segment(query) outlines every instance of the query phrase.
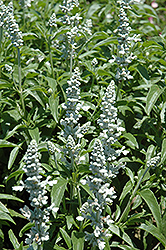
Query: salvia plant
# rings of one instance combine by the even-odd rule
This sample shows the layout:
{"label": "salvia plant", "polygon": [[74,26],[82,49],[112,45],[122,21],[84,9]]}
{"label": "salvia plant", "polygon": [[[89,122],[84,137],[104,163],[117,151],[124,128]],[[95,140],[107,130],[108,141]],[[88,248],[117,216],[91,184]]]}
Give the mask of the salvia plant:
{"label": "salvia plant", "polygon": [[35,209],[31,210],[27,205],[20,209],[22,214],[27,218],[30,222],[35,224],[27,235],[25,242],[29,245],[29,249],[33,249],[33,243],[37,243],[38,246],[41,246],[43,242],[49,239],[48,230],[49,226],[47,224],[49,221],[49,213],[53,205],[44,209],[43,207],[48,204],[48,199],[46,186],[48,185],[52,186],[58,182],[56,180],[50,181],[51,176],[47,176],[47,177],[44,181],[42,177],[43,170],[41,167],[38,150],[36,141],[32,140],[27,150],[26,154],[24,158],[25,165],[23,166],[23,170],[26,174],[27,177],[25,181],[20,181],[22,185],[13,187],[13,190],[18,190],[23,191],[21,190],[25,188],[28,193],[30,194],[29,199],[31,203],[29,204]]}
{"label": "salvia plant", "polygon": [[30,250],[73,250],[156,249],[161,250],[166,248],[166,173],[165,169],[166,157],[166,111],[165,88],[166,56],[165,1],[114,0],[90,1],[65,0],[61,2],[57,1],[14,1],[0,1],[0,141],[0,249]]}

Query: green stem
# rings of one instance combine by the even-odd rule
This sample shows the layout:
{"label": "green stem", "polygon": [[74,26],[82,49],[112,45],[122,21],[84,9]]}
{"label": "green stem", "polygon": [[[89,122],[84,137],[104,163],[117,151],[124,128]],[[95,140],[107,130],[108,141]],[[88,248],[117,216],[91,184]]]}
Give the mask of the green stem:
{"label": "green stem", "polygon": [[55,154],[55,152],[53,156],[54,156],[55,166],[56,164],[56,169],[58,170],[57,160]]}
{"label": "green stem", "polygon": [[2,47],[2,43],[3,35],[3,28],[4,27],[0,26],[0,49]]}
{"label": "green stem", "polygon": [[119,96],[120,89],[122,89],[123,84],[124,80],[121,80],[119,84],[118,83],[118,87],[115,101],[117,101]]}
{"label": "green stem", "polygon": [[22,92],[22,88],[21,81],[22,83],[21,78],[21,63],[20,50],[21,49],[17,48],[18,56],[18,74],[19,88],[19,92],[22,106],[24,117],[25,115],[25,108],[23,96]]}
{"label": "green stem", "polygon": [[66,196],[63,196],[62,201],[64,212],[66,214],[68,212],[66,208],[65,197]]}
{"label": "green stem", "polygon": [[95,80],[95,76],[93,75],[92,74],[92,78],[91,91],[93,88]]}
{"label": "green stem", "polygon": [[118,222],[118,224],[121,223],[127,214],[129,210],[131,202],[132,202],[133,198],[134,198],[138,188],[139,188],[139,186],[148,170],[149,170],[150,167],[147,167],[147,168],[138,182],[134,190],[133,191],[133,192],[127,204],[127,205],[124,210]]}
{"label": "green stem", "polygon": [[[53,64],[53,62],[51,50],[51,40],[49,36],[48,44],[49,52],[49,56],[51,67],[52,77],[55,79],[54,69]],[[51,32],[50,31],[50,33],[51,33]]]}
{"label": "green stem", "polygon": [[26,30],[26,26],[25,17],[25,0],[23,0],[23,18],[24,30]]}
{"label": "green stem", "polygon": [[[3,32],[3,28],[1,25],[0,28],[0,63],[2,59],[1,55],[2,57],[2,49],[3,51],[2,46]],[[0,79],[1,77],[1,67],[0,69]]]}
{"label": "green stem", "polygon": [[43,249],[42,245],[38,245],[37,250],[43,250]]}
{"label": "green stem", "polygon": [[72,77],[72,73],[73,61],[73,47],[71,50],[70,63],[70,77]]}
{"label": "green stem", "polygon": [[79,187],[77,188],[78,192],[78,196],[79,208],[83,207],[82,206],[81,196]]}
{"label": "green stem", "polygon": [[[79,187],[79,185],[77,189],[78,193],[78,196],[79,208],[83,207],[82,206],[81,196]],[[80,222],[79,232],[82,232],[83,230],[83,221]]]}

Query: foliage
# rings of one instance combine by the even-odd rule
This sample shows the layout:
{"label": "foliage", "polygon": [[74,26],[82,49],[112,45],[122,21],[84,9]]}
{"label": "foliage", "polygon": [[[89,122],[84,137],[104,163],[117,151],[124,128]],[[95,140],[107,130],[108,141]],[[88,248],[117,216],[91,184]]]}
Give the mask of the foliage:
{"label": "foliage", "polygon": [[[0,228],[0,248],[21,250],[30,249],[83,249],[165,249],[166,243],[165,227],[166,223],[166,104],[166,52],[165,1],[158,1],[158,7],[153,7],[151,1],[122,1],[106,0],[89,2],[65,1],[17,1],[13,0],[13,5],[8,1],[0,2],[0,169]],[[41,240],[36,228],[37,218],[40,214],[42,205],[48,216],[43,215],[44,227],[50,235]],[[33,152],[29,149],[33,142],[36,146],[37,162],[33,159]],[[28,175],[26,170],[31,164],[32,170],[40,167],[32,174]],[[33,231],[33,243],[25,240]],[[131,7],[126,7],[123,2],[129,2]],[[38,211],[37,215],[31,210]],[[29,152],[28,160],[26,152]],[[28,177],[32,178],[30,183]]]}

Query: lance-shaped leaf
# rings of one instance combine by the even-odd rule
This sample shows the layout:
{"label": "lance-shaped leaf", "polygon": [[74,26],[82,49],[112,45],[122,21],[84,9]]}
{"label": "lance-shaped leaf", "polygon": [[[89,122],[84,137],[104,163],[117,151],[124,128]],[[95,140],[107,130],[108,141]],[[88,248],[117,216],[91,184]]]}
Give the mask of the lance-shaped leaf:
{"label": "lance-shaped leaf", "polygon": [[162,143],[161,157],[160,165],[161,164],[163,164],[165,162],[166,158],[166,139],[165,137]]}
{"label": "lance-shaped leaf", "polygon": [[152,213],[155,220],[158,228],[161,229],[162,223],[160,207],[155,196],[151,190],[149,189],[143,189],[145,190],[141,190],[139,193],[143,199],[144,199]]}
{"label": "lance-shaped leaf", "polygon": [[63,228],[60,228],[60,233],[61,231],[62,236],[64,239],[69,249],[71,246],[71,241],[70,237],[67,233]]}
{"label": "lance-shaped leaf", "polygon": [[16,237],[11,229],[10,229],[8,233],[9,235],[10,241],[12,242],[13,246],[15,249],[19,248],[20,245]]}
{"label": "lance-shaped leaf", "polygon": [[141,226],[139,228],[144,230],[149,233],[155,237],[165,246],[166,246],[166,237],[164,237],[164,236],[159,229],[160,228],[155,227],[154,225],[149,223],[150,222],[146,222],[147,224],[148,225],[144,224],[141,224]]}
{"label": "lance-shaped leaf", "polygon": [[72,234],[72,238],[71,236],[73,245],[73,250],[83,250],[84,248],[84,243],[85,239],[84,238],[84,234],[82,233],[76,232],[78,231],[73,231]]}
{"label": "lance-shaped leaf", "polygon": [[[68,181],[68,180],[65,179],[61,177],[60,179],[59,177],[57,184],[54,185],[51,192],[51,203],[54,203],[55,207],[59,208],[59,206],[63,198],[64,194]],[[56,218],[56,213],[54,212],[53,213],[53,214]]]}
{"label": "lance-shaped leaf", "polygon": [[160,95],[162,94],[165,89],[166,88],[160,89],[158,85],[153,85],[150,89],[148,93],[146,101],[146,105],[145,110],[148,115],[149,115]]}

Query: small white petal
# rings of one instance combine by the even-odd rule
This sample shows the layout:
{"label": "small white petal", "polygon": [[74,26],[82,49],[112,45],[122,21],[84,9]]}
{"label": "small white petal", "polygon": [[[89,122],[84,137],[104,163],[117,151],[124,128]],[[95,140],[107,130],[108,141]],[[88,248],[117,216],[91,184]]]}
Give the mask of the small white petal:
{"label": "small white petal", "polygon": [[78,216],[77,215],[76,220],[81,221],[85,220],[84,219],[82,216]]}
{"label": "small white petal", "polygon": [[24,188],[24,186],[15,186],[11,188],[15,191],[22,191]]}

